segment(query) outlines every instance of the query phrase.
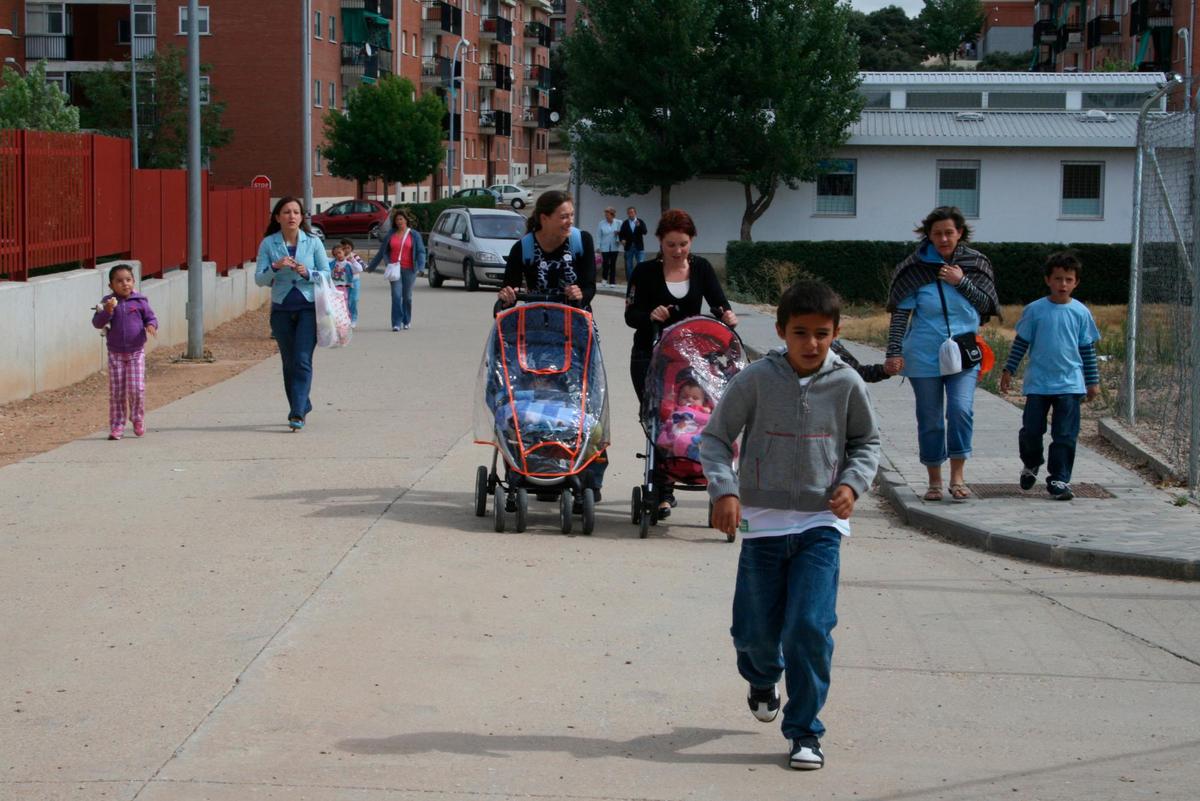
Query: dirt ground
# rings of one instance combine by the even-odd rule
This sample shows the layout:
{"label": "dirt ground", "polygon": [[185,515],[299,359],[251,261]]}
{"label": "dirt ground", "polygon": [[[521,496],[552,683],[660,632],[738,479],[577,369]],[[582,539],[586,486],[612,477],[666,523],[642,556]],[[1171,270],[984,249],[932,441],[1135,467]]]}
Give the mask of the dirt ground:
{"label": "dirt ground", "polygon": [[[0,466],[4,466],[106,428],[108,421],[107,372],[100,372],[72,385],[0,406]],[[148,411],[234,376],[278,352],[269,336],[269,306],[265,305],[206,333],[204,344],[216,360],[211,363],[185,363],[177,361],[185,346],[158,347],[147,356],[147,378],[146,407]]]}

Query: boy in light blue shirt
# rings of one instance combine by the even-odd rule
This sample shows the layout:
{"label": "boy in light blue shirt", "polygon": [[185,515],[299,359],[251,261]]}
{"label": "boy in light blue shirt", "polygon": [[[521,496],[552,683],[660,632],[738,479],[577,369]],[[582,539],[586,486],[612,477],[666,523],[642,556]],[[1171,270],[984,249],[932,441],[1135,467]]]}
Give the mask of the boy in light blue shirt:
{"label": "boy in light blue shirt", "polygon": [[1003,394],[1010,390],[1013,376],[1027,351],[1030,357],[1023,384],[1026,402],[1018,440],[1020,457],[1024,466],[1019,478],[1021,489],[1032,489],[1043,461],[1043,439],[1047,426],[1047,415],[1052,414],[1047,483],[1048,493],[1057,500],[1070,500],[1073,496],[1070,482],[1080,424],[1080,403],[1098,396],[1099,376],[1095,346],[1100,333],[1089,310],[1070,296],[1079,282],[1082,264],[1073,252],[1064,251],[1049,255],[1045,268],[1045,281],[1050,290],[1050,295],[1026,306],[1016,328],[1017,334],[1001,377],[1000,389]]}

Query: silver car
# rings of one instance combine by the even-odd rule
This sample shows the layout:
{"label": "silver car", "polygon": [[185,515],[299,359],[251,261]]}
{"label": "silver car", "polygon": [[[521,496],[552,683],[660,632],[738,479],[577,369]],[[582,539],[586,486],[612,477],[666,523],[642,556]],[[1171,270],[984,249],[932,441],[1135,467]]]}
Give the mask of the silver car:
{"label": "silver car", "polygon": [[428,280],[431,287],[440,287],[446,279],[463,280],[467,291],[473,291],[483,284],[501,286],[505,270],[507,256],[515,242],[524,235],[526,219],[512,210],[453,207],[442,212],[437,219],[429,236],[427,263]]}
{"label": "silver car", "polygon": [[501,201],[510,205],[515,209],[521,209],[533,202],[533,195],[532,191],[512,184],[496,184],[487,188],[499,197]]}

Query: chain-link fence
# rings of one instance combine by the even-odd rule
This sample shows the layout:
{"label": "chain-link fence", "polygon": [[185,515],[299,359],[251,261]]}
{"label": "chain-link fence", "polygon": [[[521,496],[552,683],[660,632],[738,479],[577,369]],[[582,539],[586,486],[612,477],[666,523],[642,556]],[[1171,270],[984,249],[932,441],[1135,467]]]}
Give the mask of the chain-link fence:
{"label": "chain-link fence", "polygon": [[1200,415],[1200,383],[1194,358],[1200,354],[1200,321],[1193,312],[1193,290],[1200,254],[1196,253],[1198,191],[1195,116],[1189,112],[1151,114],[1142,122],[1139,139],[1140,193],[1135,198],[1135,236],[1131,274],[1131,303],[1126,324],[1125,380],[1120,399],[1124,418],[1147,444],[1164,456],[1178,476],[1186,476],[1193,494],[1197,486],[1197,453],[1200,443],[1196,430]]}

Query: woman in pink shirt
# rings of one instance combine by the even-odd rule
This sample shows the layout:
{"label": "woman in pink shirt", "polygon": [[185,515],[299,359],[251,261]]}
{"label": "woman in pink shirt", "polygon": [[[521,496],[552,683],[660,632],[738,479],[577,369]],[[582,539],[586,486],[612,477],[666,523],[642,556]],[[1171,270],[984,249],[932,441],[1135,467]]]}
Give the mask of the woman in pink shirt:
{"label": "woman in pink shirt", "polygon": [[411,228],[407,210],[397,208],[391,212],[391,232],[382,242],[378,251],[368,267],[367,272],[375,272],[379,263],[386,258],[387,267],[385,273],[391,285],[391,323],[393,332],[411,328],[413,287],[417,273],[425,271],[426,249],[420,234]]}

